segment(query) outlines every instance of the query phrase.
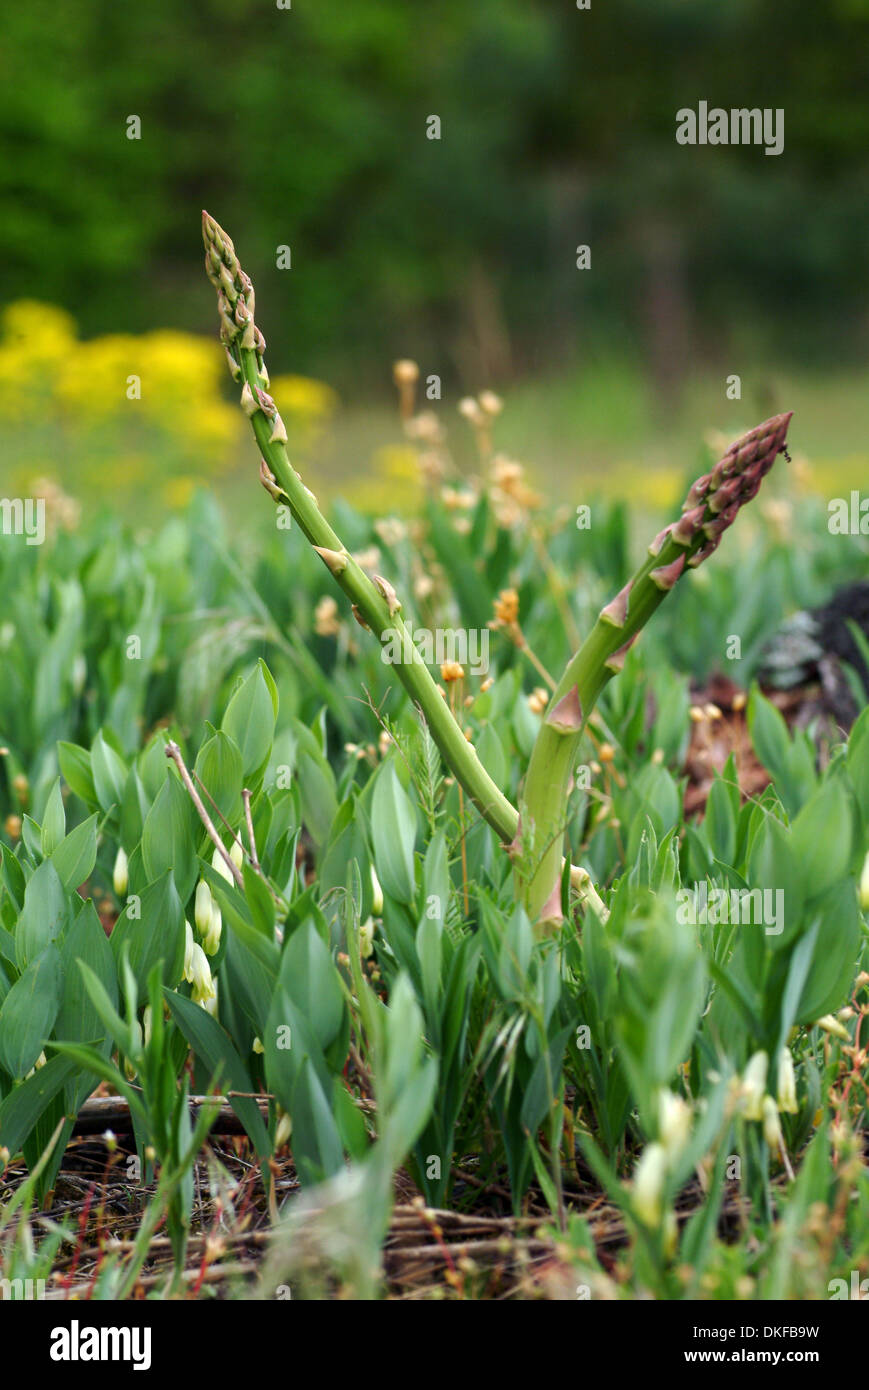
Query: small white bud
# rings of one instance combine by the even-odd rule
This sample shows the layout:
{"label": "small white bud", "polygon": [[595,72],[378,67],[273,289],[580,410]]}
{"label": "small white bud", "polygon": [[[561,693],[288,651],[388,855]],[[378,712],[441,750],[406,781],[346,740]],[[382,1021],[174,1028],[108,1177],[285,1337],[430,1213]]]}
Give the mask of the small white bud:
{"label": "small white bud", "polygon": [[796,1091],[795,1074],[793,1059],[789,1049],[783,1047],[780,1059],[778,1074],[777,1101],[779,1110],[784,1113],[796,1114],[798,1110]]}
{"label": "small white bud", "polygon": [[767,1095],[763,1097],[762,1108],[763,1133],[767,1144],[773,1152],[777,1152],[782,1145],[782,1134],[776,1102],[772,1096]]}
{"label": "small white bud", "polygon": [[128,884],[128,858],[123,848],[119,848],[116,857],[113,872],[113,887],[117,897],[122,898],[126,895]]}
{"label": "small white bud", "polygon": [[200,938],[205,936],[210,928],[213,903],[212,897],[208,883],[204,880],[200,880],[196,889],[194,911],[194,920],[197,932]]}
{"label": "small white bud", "polygon": [[683,1098],[666,1089],[662,1089],[659,1095],[658,1120],[660,1140],[671,1159],[677,1157],[688,1140],[691,1128],[691,1108]]}
{"label": "small white bud", "polygon": [[830,1035],[845,1041],[850,1041],[850,1036],[847,1030],[839,1020],[833,1014],[829,1014],[817,1020],[817,1026]]}
{"label": "small white bud", "polygon": [[220,851],[215,847],[212,858],[212,866],[227,882],[234,883],[231,871]]}
{"label": "small white bud", "polygon": [[292,1133],[292,1121],[289,1115],[278,1107],[277,1110],[279,1117],[275,1135],[275,1148],[278,1149],[287,1143]]}
{"label": "small white bud", "polygon": [[230,857],[232,861],[238,869],[242,868],[244,857],[244,853],[243,848],[239,840],[233,839],[230,848]]}
{"label": "small white bud", "polygon": [[645,1148],[635,1170],[633,1181],[633,1206],[638,1217],[649,1227],[657,1228],[661,1221],[663,1212],[662,1201],[667,1168],[667,1155],[663,1145],[659,1143],[651,1143]]}
{"label": "small white bud", "polygon": [[215,987],[207,957],[203,949],[198,943],[194,943],[192,951],[191,971],[193,988],[192,995],[194,1002],[201,1004],[207,999],[215,995]]}
{"label": "small white bud", "polygon": [[212,903],[209,926],[203,941],[203,945],[207,955],[214,956],[219,948],[222,930],[222,916],[220,910],[215,903]]}
{"label": "small white bud", "polygon": [[373,920],[370,916],[365,922],[360,925],[359,933],[360,943],[360,953],[363,958],[368,958],[372,956],[373,952],[374,924]]}
{"label": "small white bud", "polygon": [[187,983],[193,984],[193,960],[194,938],[192,929],[188,921],[185,918],[185,950],[183,972],[183,977]]}
{"label": "small white bud", "polygon": [[742,1081],[743,1115],[748,1119],[758,1121],[762,1120],[762,1105],[765,1092],[768,1067],[768,1055],[764,1050],[753,1053],[747,1065]]}
{"label": "small white bud", "polygon": [[372,898],[372,910],[374,915],[380,915],[383,910],[383,895],[382,888],[372,864],[370,871],[373,897]]}

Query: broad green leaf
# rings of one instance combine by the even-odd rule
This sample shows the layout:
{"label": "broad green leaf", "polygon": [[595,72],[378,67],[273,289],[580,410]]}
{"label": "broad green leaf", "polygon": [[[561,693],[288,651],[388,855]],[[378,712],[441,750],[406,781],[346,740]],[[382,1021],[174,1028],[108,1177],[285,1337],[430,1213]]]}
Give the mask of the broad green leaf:
{"label": "broad green leaf", "polygon": [[196,776],[210,795],[211,800],[200,791],[206,806],[213,818],[217,816],[212,803],[216,803],[219,814],[234,828],[242,815],[242,798],[243,776],[242,757],[236,742],[224,731],[219,731],[202,745],[195,764]]}
{"label": "broad green leaf", "polygon": [[49,857],[64,837],[66,828],[66,819],[59,777],[54,783],[48,798],[43,815],[41,837],[41,848],[43,856]]}
{"label": "broad green leaf", "polygon": [[271,688],[265,678],[262,664],[259,664],[235,692],[225,712],[221,728],[235,743],[240,751],[244,778],[250,782],[262,776],[269,759],[276,720],[273,681]]}
{"label": "broad green leaf", "polygon": [[93,870],[97,852],[97,816],[95,812],[91,817],[72,830],[54,850],[51,860],[65,888],[69,891],[76,889],[87,880]]}
{"label": "broad green leaf", "polygon": [[113,807],[120,807],[127,775],[127,769],[122,759],[112,746],[105,740],[100,729],[95,737],[91,749],[91,765],[96,795],[102,811],[106,813]]}
{"label": "broad green leaf", "polygon": [[39,957],[31,962],[10,990],[0,1008],[0,1062],[13,1078],[21,1080],[34,1065],[50,1036],[60,1005],[61,991],[61,960],[56,946],[50,944]]}
{"label": "broad green leaf", "polygon": [[71,743],[62,741],[57,744],[58,758],[61,774],[73,792],[77,796],[89,806],[93,806],[97,801],[91,765],[91,755],[87,749]]}
{"label": "broad green leaf", "polygon": [[0,1145],[6,1146],[13,1155],[19,1152],[43,1113],[72,1077],[79,1065],[74,1059],[54,1055],[42,1067],[20,1085],[15,1087],[0,1105]]}
{"label": "broad green leaf", "polygon": [[149,880],[155,881],[168,871],[172,872],[181,902],[186,903],[195,885],[198,872],[196,827],[198,822],[187,792],[177,776],[169,775],[163,783],[145,821],[142,836],[142,854],[145,871]]}
{"label": "broad green leaf", "polygon": [[[228,1091],[251,1093],[254,1089],[250,1075],[232,1042],[220,1024],[190,999],[167,989],[164,994],[175,1021],[193,1050],[202,1060],[213,1076],[220,1069],[221,1085]],[[230,1103],[259,1155],[266,1158],[271,1152],[272,1147],[266,1127],[255,1101],[245,1096],[229,1096]]]}
{"label": "broad green leaf", "polygon": [[793,824],[793,848],[798,861],[806,899],[816,900],[838,884],[847,872],[851,856],[852,834],[852,817],[846,785],[840,777],[828,777],[802,809]]}
{"label": "broad green leaf", "polygon": [[48,945],[58,939],[66,923],[68,912],[68,900],[58,873],[51,861],[44,861],[35,871],[26,886],[23,909],[19,918],[15,934],[17,964],[21,969],[38,958]]}
{"label": "broad green leaf", "polygon": [[117,968],[124,947],[128,949],[130,966],[137,984],[140,1005],[147,1002],[147,978],[157,960],[163,960],[163,983],[173,989],[179,982],[183,971],[185,943],[184,914],[171,870],[167,869],[160,879],[150,884],[138,898],[135,894],[117,920],[110,939],[110,943]]}
{"label": "broad green leaf", "polygon": [[416,821],[415,808],[400,783],[392,762],[387,762],[377,774],[371,802],[371,828],[375,864],[378,876],[385,891],[399,902],[409,904],[413,902],[415,894],[414,849],[416,834]]}

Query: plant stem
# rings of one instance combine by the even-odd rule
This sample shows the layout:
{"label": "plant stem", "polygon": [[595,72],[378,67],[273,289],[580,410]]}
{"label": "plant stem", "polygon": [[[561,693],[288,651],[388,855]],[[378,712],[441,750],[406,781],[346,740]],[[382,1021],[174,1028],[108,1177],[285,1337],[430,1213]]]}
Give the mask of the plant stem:
{"label": "plant stem", "polygon": [[250,419],[263,461],[261,480],[276,502],[288,505],[292,516],[354,606],[354,615],[384,643],[400,637],[403,660],[395,665],[396,673],[414,703],[420,707],[442,756],[481,814],[507,844],[514,838],[518,824],[517,811],[486,772],[474,748],[466,740],[415,645],[399,611],[401,606],[390,584],[378,576],[373,582],[348,552],[322,514],[314,496],[291,465],[285,446],[286,432],[267,389],[269,382],[263,359],[265,343],[253,320],[253,287],[239,265],[230,237],[203,211],[203,232],[206,249],[206,269],[217,290],[221,317],[221,333],[235,381],[242,383],[242,406]]}
{"label": "plant stem", "polygon": [[680,519],[653,540],[646,560],[622,591],[603,609],[586,640],[570,660],[552,696],[532,751],[521,800],[521,830],[515,856],[531,866],[525,877],[525,903],[532,920],[560,920],[559,888],[565,806],[570,790],[578,746],[593,707],[606,683],[621,669],[628,647],[687,568],[699,565],[717,546],[724,531],[731,525],[740,507],[754,496],[778,453],[783,451],[791,413],[769,419],[734,443],[715,467],[691,487]]}

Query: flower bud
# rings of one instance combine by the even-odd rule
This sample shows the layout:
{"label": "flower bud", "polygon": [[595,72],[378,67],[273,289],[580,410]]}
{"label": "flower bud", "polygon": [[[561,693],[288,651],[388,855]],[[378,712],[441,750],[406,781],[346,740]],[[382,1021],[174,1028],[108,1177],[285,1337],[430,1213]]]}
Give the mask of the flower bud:
{"label": "flower bud", "polygon": [[772,1096],[767,1095],[763,1097],[762,1108],[763,1135],[768,1147],[774,1152],[778,1151],[782,1143],[782,1134],[776,1102]]}
{"label": "flower bud", "polygon": [[212,982],[213,986],[212,993],[207,997],[198,1001],[205,1012],[216,1019],[218,1015],[218,980],[212,977]]}
{"label": "flower bud", "polygon": [[829,1014],[817,1020],[816,1026],[817,1026],[830,1035],[845,1041],[850,1041],[850,1036],[847,1030],[839,1020],[833,1014]]}
{"label": "flower bud", "polygon": [[117,854],[113,871],[113,887],[117,898],[123,898],[127,892],[128,882],[128,858],[123,848],[119,848]]}
{"label": "flower bud", "polygon": [[372,864],[370,871],[373,897],[372,898],[372,911],[374,915],[380,915],[383,910],[383,895],[382,888]]}
{"label": "flower bud", "polygon": [[238,869],[242,868],[244,857],[244,853],[242,845],[239,840],[234,838],[230,846],[230,857],[232,861]]}
{"label": "flower bud", "polygon": [[146,1048],[149,1045],[152,1034],[152,1010],[150,1004],[143,1010],[143,1026],[144,1044]]}
{"label": "flower bud", "polygon": [[662,1089],[659,1094],[658,1115],[659,1137],[670,1159],[675,1159],[684,1147],[690,1134],[691,1124],[691,1108],[683,1098],[666,1089]]}
{"label": "flower bud", "polygon": [[193,983],[193,958],[194,938],[192,929],[188,921],[185,918],[185,949],[183,971],[183,977],[187,983]]}
{"label": "flower bud", "polygon": [[750,1059],[746,1067],[742,1082],[743,1113],[746,1119],[758,1121],[762,1120],[762,1105],[765,1092],[768,1063],[768,1054],[764,1051],[756,1051]]}
{"label": "flower bud", "polygon": [[253,1039],[252,1050],[255,1054],[262,1055],[264,1054],[264,1047],[260,1038],[257,1036]]}
{"label": "flower bud", "polygon": [[275,1133],[275,1149],[280,1149],[283,1145],[287,1143],[292,1133],[292,1121],[290,1116],[278,1106],[276,1107],[279,1118]]}
{"label": "flower bud", "polygon": [[212,897],[208,883],[204,880],[200,880],[197,886],[195,897],[194,920],[197,932],[200,938],[205,936],[210,928],[213,903]]}
{"label": "flower bud", "polygon": [[360,945],[360,953],[363,958],[368,958],[372,956],[373,952],[374,922],[370,916],[365,922],[360,925],[359,933]]}
{"label": "flower bud", "polygon": [[660,1224],[662,1216],[662,1200],[667,1167],[667,1155],[663,1145],[659,1143],[651,1143],[645,1148],[634,1173],[633,1184],[633,1206],[636,1214],[647,1226],[655,1228]]}
{"label": "flower bud", "polygon": [[797,1114],[798,1109],[793,1058],[788,1048],[783,1048],[780,1059],[778,1074],[777,1101],[779,1110],[785,1113]]}
{"label": "flower bud", "polygon": [[192,950],[191,972],[193,989],[192,996],[194,1002],[202,1004],[206,999],[215,997],[215,987],[207,957],[203,949],[198,943],[194,943]]}
{"label": "flower bud", "polygon": [[215,847],[212,858],[212,866],[227,882],[234,883],[231,871],[224,858],[221,852]]}
{"label": "flower bud", "polygon": [[222,930],[222,915],[216,903],[212,903],[209,926],[203,941],[205,952],[210,956],[214,956],[219,948]]}

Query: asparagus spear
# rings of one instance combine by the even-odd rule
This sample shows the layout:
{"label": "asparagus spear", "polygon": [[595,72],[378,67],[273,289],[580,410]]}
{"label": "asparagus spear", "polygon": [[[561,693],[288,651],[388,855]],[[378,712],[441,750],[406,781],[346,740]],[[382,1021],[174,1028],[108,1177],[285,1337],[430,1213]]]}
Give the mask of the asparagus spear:
{"label": "asparagus spear", "polygon": [[264,360],[265,340],[255,321],[255,298],[252,283],[240,266],[232,241],[209,214],[203,210],[203,236],[206,250],[205,267],[218,295],[220,333],[234,380],[242,385],[241,405],[251,422],[262,456],[261,481],[275,501],[289,506],[291,514],[351,602],[355,617],[384,643],[400,636],[407,659],[393,668],[413,701],[421,709],[443,758],[482,815],[507,844],[515,837],[519,814],[490,777],[448,707],[400,616],[401,604],[391,584],[380,576],[370,579],[348,552],[321,512],[316,499],[292,467],[286,451],[286,432],[274,401],[268,393],[269,379]]}
{"label": "asparagus spear", "polygon": [[581,735],[602,688],[623,666],[625,654],[649,618],[687,570],[696,567],[711,555],[743,505],[754,497],[777,455],[784,450],[791,411],[765,421],[732,444],[710,473],[699,478],[689,490],[680,519],[661,532],[650,545],[647,559],[616,597],[604,607],[588,637],[569,662],[547,708],[547,714],[533,747],[520,803],[521,831],[513,845],[514,856],[526,865],[526,906],[533,920],[560,920],[559,890],[564,810]]}

